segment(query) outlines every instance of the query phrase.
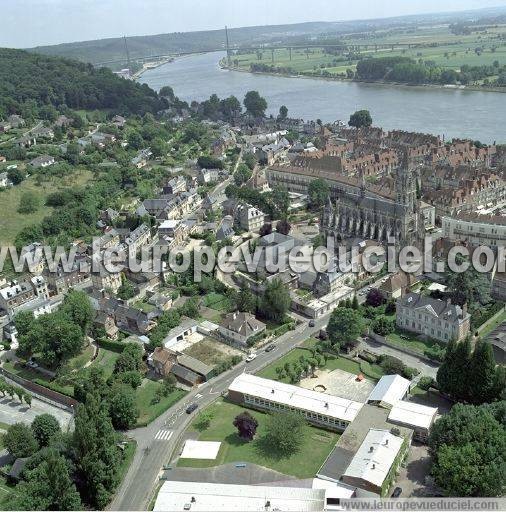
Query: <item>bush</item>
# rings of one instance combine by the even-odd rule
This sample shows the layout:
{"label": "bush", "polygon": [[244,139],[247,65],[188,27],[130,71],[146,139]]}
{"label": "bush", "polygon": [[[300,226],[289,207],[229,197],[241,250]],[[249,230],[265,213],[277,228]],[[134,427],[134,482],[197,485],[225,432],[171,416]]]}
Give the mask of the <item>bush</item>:
{"label": "bush", "polygon": [[120,342],[111,340],[103,339],[97,340],[98,347],[108,350],[120,353],[122,353],[126,345]]}
{"label": "bush", "polygon": [[410,367],[404,366],[403,370],[402,371],[402,377],[403,375],[406,379],[411,380],[421,372],[418,369]]}
{"label": "bush", "polygon": [[359,358],[372,364],[376,363],[379,357],[369,352],[361,352],[358,356]]}
{"label": "bush", "polygon": [[418,387],[423,390],[429,390],[430,387],[435,387],[435,382],[433,378],[427,376],[423,376],[419,379],[418,383]]}
{"label": "bush", "polygon": [[445,348],[436,344],[434,344],[434,345],[430,347],[426,347],[424,350],[424,355],[428,357],[437,361],[441,362],[445,359],[446,350]]}

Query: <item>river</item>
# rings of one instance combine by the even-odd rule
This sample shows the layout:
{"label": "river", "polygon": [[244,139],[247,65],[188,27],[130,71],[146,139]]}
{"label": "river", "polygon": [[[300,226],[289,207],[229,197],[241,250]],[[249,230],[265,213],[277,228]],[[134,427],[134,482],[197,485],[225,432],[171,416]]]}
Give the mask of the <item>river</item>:
{"label": "river", "polygon": [[306,119],[320,119],[326,123],[339,119],[346,121],[354,110],[369,109],[375,124],[386,129],[399,129],[443,135],[447,138],[468,138],[488,143],[495,141],[505,143],[506,93],[471,91],[426,87],[390,86],[371,84],[271,76],[224,70],[217,63],[226,54],[220,52],[182,58],[145,72],[138,80],[157,90],[166,85],[170,85],[181,99],[188,101],[194,100],[201,101],[215,93],[221,98],[234,94],[241,100],[248,90],[258,90],[267,100],[269,107],[268,113],[277,114],[279,107],[283,104],[287,106],[291,117],[300,117]]}

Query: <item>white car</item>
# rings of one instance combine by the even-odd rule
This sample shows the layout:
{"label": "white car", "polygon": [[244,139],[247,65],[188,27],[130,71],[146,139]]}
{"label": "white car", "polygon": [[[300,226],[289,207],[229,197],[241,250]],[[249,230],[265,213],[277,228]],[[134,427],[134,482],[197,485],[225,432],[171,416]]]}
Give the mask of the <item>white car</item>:
{"label": "white car", "polygon": [[256,360],[257,354],[255,353],[250,353],[246,358],[245,362],[250,362],[254,360],[255,358]]}

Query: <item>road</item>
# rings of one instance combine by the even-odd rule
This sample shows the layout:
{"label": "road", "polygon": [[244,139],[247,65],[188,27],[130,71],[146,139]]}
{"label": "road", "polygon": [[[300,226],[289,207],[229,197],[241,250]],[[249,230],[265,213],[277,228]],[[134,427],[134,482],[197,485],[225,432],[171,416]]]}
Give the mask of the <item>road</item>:
{"label": "road", "polygon": [[113,510],[146,510],[153,495],[154,488],[163,465],[168,463],[178,444],[179,437],[197,413],[189,415],[185,413],[186,406],[192,402],[199,403],[199,410],[208,405],[219,397],[226,390],[233,379],[244,372],[255,373],[268,364],[282,356],[314,334],[328,323],[328,315],[315,321],[315,327],[309,328],[307,322],[299,325],[296,329],[285,334],[276,340],[276,349],[269,353],[260,352],[255,360],[249,363],[242,363],[232,369],[191,391],[184,400],[171,408],[153,422],[147,427],[129,432],[129,435],[137,441],[138,445],[134,459],[126,476],[109,508]]}

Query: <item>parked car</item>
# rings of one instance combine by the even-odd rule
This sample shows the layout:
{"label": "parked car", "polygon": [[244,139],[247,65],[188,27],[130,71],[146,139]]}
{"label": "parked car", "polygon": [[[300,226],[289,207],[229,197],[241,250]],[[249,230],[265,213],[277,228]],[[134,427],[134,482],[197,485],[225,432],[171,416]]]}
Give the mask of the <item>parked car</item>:
{"label": "parked car", "polygon": [[195,411],[198,407],[199,406],[195,403],[191,403],[186,409],[186,413],[189,414],[190,414]]}
{"label": "parked car", "polygon": [[271,344],[266,347],[265,352],[270,352],[274,350],[276,348],[274,344]]}
{"label": "parked car", "polygon": [[313,327],[315,326],[315,322],[314,320],[310,320],[308,325],[310,326],[308,327]]}
{"label": "parked car", "polygon": [[33,369],[38,368],[39,364],[32,360],[30,360],[26,362],[26,366]]}
{"label": "parked car", "polygon": [[246,362],[250,362],[254,360],[257,356],[257,354],[255,353],[250,353],[246,358]]}
{"label": "parked car", "polygon": [[402,488],[400,487],[396,487],[393,492],[391,496],[392,498],[396,498],[400,497],[400,496],[402,492]]}

